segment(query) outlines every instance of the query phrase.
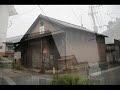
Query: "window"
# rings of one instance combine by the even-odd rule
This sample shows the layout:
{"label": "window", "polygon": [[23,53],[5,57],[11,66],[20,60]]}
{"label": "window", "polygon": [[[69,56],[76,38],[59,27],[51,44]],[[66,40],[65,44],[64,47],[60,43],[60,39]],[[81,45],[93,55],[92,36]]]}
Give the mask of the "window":
{"label": "window", "polygon": [[1,50],[3,46],[0,46],[0,48]]}
{"label": "window", "polygon": [[10,46],[8,47],[8,51],[10,51],[14,49],[12,48],[14,47]]}
{"label": "window", "polygon": [[14,50],[13,46],[9,45],[11,46],[7,46],[7,50],[5,51],[10,52],[14,52]]}
{"label": "window", "polygon": [[44,33],[44,27],[43,22],[40,22],[40,34]]}
{"label": "window", "polygon": [[44,33],[44,26],[41,26],[40,28],[40,32],[41,34]]}

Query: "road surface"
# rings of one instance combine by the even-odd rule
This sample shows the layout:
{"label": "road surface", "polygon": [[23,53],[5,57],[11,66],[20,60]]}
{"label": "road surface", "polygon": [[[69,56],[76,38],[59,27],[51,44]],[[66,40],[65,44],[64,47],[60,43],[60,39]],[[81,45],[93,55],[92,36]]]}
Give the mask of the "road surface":
{"label": "road surface", "polygon": [[100,80],[100,84],[105,85],[120,85],[120,66],[118,67],[117,67],[110,69],[100,72],[98,72],[91,74],[91,77],[95,79],[99,79]]}

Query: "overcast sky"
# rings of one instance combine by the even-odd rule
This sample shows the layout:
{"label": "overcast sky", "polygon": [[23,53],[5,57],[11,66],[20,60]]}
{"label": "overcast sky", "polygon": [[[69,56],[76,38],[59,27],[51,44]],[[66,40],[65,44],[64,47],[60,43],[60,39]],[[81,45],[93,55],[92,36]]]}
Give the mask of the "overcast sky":
{"label": "overcast sky", "polygon": [[[91,30],[93,30],[93,26],[91,17],[88,15],[89,9],[89,5],[40,5],[43,10],[47,16],[64,21],[77,25],[81,26],[81,15],[82,17],[82,22],[83,26]],[[35,20],[38,16],[40,14],[44,14],[40,9],[38,5],[14,5],[16,10],[18,14],[19,15],[11,16],[9,17],[9,21],[12,21],[12,25],[8,28],[7,35],[7,37],[12,37],[22,35],[24,35],[27,31],[31,25]],[[98,19],[99,23],[96,24],[98,25],[107,25],[108,21],[112,20],[114,21],[116,17],[120,17],[120,5],[101,5],[99,9],[99,14],[96,14]],[[106,30],[106,27],[103,28],[98,30],[100,33]],[[76,15],[74,13],[75,11]],[[72,10],[73,8],[73,12]],[[10,22],[9,23],[10,25]]]}

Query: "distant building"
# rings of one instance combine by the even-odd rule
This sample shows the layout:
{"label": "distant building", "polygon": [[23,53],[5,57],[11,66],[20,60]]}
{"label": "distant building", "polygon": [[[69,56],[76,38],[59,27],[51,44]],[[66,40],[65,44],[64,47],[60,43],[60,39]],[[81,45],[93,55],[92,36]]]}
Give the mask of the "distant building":
{"label": "distant building", "polygon": [[[55,19],[43,15],[39,15],[38,17],[31,26],[28,30],[23,37],[20,42],[16,43],[16,47],[15,48],[19,49],[21,52],[22,57],[21,63],[24,67],[33,68],[41,68],[43,63],[48,66],[55,66],[55,67],[67,64],[68,66],[72,64],[86,62],[93,64],[94,63],[102,62],[106,62],[105,42],[105,38],[106,36],[99,34],[97,34],[85,28],[75,25],[65,22]],[[73,58],[73,62],[72,60]]]}
{"label": "distant building", "polygon": [[118,18],[116,18],[116,21],[115,21],[110,24],[109,23],[109,28],[101,34],[106,35],[109,37],[105,39],[106,47],[107,56],[105,57],[107,57],[107,61],[110,62],[116,62],[120,61],[120,19]]}
{"label": "distant building", "polygon": [[17,13],[13,5],[0,5],[0,55],[4,55],[5,53],[5,43],[3,42],[6,42],[6,34],[8,26],[8,20],[9,16],[12,16],[17,14]]}
{"label": "distant building", "polygon": [[21,35],[22,36],[11,37],[6,39],[5,46],[5,52],[4,56],[13,56],[15,51],[15,49],[14,44],[19,42],[23,36]]}

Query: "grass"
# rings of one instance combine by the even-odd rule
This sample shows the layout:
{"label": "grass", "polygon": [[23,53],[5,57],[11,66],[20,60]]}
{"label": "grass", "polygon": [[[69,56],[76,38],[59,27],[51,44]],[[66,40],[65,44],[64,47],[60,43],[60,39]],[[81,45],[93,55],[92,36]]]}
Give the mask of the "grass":
{"label": "grass", "polygon": [[13,63],[13,69],[21,70],[25,70],[25,68],[21,65],[15,64],[17,63]]}
{"label": "grass", "polygon": [[12,68],[12,63],[0,63],[0,68]]}
{"label": "grass", "polygon": [[12,62],[8,63],[0,63],[0,68],[13,69],[21,70],[25,69],[21,66]]}
{"label": "grass", "polygon": [[95,85],[96,81],[94,80],[87,79],[86,77],[78,75],[64,74],[65,75],[61,75],[55,76],[57,75],[53,76],[53,77],[51,81],[50,82],[51,85]]}

